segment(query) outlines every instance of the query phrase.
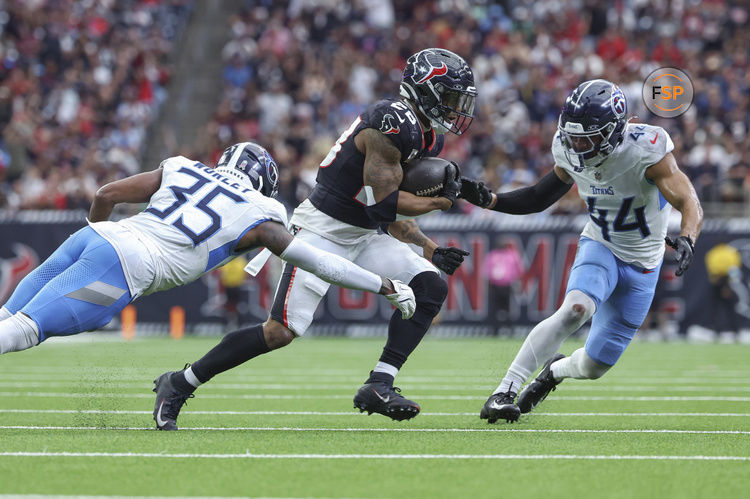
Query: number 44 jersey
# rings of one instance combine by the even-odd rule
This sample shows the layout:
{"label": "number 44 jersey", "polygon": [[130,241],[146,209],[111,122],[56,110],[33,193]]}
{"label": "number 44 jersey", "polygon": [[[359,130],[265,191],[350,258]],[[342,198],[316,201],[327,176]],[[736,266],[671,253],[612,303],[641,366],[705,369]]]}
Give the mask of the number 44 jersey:
{"label": "number 44 jersey", "polygon": [[115,222],[99,222],[89,224],[116,249],[133,298],[183,285],[193,281],[205,273],[248,251],[236,251],[237,242],[250,230],[265,221],[274,221],[287,225],[286,210],[279,202],[241,184],[234,178],[222,174],[209,167],[181,156],[165,159],[160,166],[163,170],[161,185],[151,198],[148,207],[137,215]]}
{"label": "number 44 jersey", "polygon": [[621,261],[635,264],[646,269],[656,268],[664,257],[664,239],[671,207],[654,183],[645,177],[646,170],[659,161],[674,148],[673,142],[665,130],[659,127],[642,124],[627,124],[623,141],[603,164],[597,167],[581,167],[572,164],[566,157],[559,133],[553,138],[552,151],[557,166],[564,169],[575,181],[579,195],[587,204],[590,219],[581,235],[601,242]]}

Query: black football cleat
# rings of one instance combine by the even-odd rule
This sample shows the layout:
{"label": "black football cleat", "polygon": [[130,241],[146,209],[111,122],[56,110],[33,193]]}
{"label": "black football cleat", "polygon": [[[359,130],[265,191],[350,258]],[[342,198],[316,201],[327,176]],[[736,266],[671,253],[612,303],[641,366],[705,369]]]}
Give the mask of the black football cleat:
{"label": "black football cleat", "polygon": [[156,392],[156,400],[153,415],[158,430],[171,431],[177,431],[178,429],[176,422],[182,407],[188,398],[194,398],[193,393],[185,392],[177,388],[171,381],[171,376],[182,371],[175,372],[166,372],[154,380],[155,386],[152,391]]}
{"label": "black football cleat", "polygon": [[563,354],[556,354],[546,362],[536,379],[525,387],[520,394],[518,400],[518,406],[522,413],[529,413],[540,403],[545,399],[550,392],[555,390],[557,385],[563,381],[556,381],[553,376],[550,368],[552,363],[565,357]]}
{"label": "black football cleat", "polygon": [[397,421],[407,420],[417,416],[421,409],[417,403],[407,399],[400,394],[400,388],[391,386],[390,384],[383,382],[371,382],[365,384],[358,390],[353,399],[354,407],[359,409],[361,413],[366,411],[370,416],[373,412],[381,414]]}
{"label": "black football cleat", "polygon": [[503,393],[496,393],[490,396],[484,405],[480,413],[480,419],[487,419],[490,424],[495,423],[498,419],[503,419],[510,423],[517,421],[521,413],[521,409],[513,402],[516,396],[515,392],[510,391]]}

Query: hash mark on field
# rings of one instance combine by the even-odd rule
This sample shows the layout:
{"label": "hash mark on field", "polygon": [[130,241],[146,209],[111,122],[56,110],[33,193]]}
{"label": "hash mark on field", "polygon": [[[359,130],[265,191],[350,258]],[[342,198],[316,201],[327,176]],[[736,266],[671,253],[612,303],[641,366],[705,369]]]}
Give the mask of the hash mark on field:
{"label": "hash mark on field", "polygon": [[148,453],[114,452],[0,452],[0,457],[40,457],[44,458],[61,457],[101,457],[124,458],[197,459],[405,459],[414,460],[421,459],[438,460],[442,459],[481,460],[548,460],[552,459],[571,460],[606,460],[709,461],[750,461],[750,456],[731,456],[719,455],[715,456],[697,455],[580,455],[558,454],[536,455],[510,454],[252,454],[248,453],[240,454]]}
{"label": "hash mark on field", "polygon": [[[655,413],[641,412],[637,413],[589,412],[538,412],[529,414],[525,417],[549,416],[558,417],[588,417],[609,416],[620,417],[625,416],[638,417],[750,417],[750,413],[697,413],[663,412]],[[367,416],[354,410],[350,411],[197,411],[190,410],[183,414],[200,415],[282,415],[299,416],[312,415],[365,417]],[[0,409],[0,413],[55,414],[126,414],[139,415],[152,414],[152,411],[144,410],[100,410],[96,409],[88,410],[54,409]],[[477,412],[420,412],[421,417],[428,416],[476,416]]]}
{"label": "hash mark on field", "polygon": [[[186,430],[191,431],[279,431],[302,432],[410,432],[460,433],[464,432],[473,433],[499,433],[503,432],[514,433],[590,433],[613,434],[636,434],[640,433],[649,434],[705,434],[750,435],[750,431],[722,430],[680,430],[658,429],[621,429],[617,430],[595,429],[522,429],[500,428],[332,428],[320,427],[316,428],[294,427],[181,427],[180,431]],[[47,430],[77,430],[116,431],[155,431],[154,427],[118,427],[84,426],[10,426],[0,426],[0,429]]]}
{"label": "hash mark on field", "polygon": [[[660,401],[683,402],[708,401],[741,402],[750,402],[750,397],[730,396],[725,397],[717,396],[667,396],[663,397],[649,396],[570,396],[563,395],[554,397],[555,400],[566,401],[626,401],[647,402]],[[70,398],[140,398],[154,399],[154,396],[146,393],[64,392],[0,392],[0,397]],[[291,395],[269,394],[236,394],[232,395],[220,394],[201,394],[200,399],[225,399],[229,400],[252,399],[287,400],[312,399],[319,399],[321,395]],[[437,395],[415,394],[412,398],[428,400],[478,400],[478,396],[464,395]],[[351,395],[325,395],[326,399],[351,399]]]}

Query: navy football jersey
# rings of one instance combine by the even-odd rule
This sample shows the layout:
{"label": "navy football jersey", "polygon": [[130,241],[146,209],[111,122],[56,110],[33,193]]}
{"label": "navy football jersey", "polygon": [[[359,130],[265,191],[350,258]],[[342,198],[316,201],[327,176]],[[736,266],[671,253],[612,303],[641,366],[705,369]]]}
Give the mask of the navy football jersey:
{"label": "navy football jersey", "polygon": [[370,106],[343,132],[320,165],[317,177],[317,184],[309,198],[311,203],[319,210],[336,219],[363,228],[376,229],[380,222],[369,218],[365,210],[366,202],[363,177],[364,155],[355,147],[354,138],[362,129],[373,128],[383,133],[400,150],[402,166],[412,159],[438,155],[444,143],[444,136],[435,134],[434,130],[425,133],[411,107],[400,99],[384,99]]}

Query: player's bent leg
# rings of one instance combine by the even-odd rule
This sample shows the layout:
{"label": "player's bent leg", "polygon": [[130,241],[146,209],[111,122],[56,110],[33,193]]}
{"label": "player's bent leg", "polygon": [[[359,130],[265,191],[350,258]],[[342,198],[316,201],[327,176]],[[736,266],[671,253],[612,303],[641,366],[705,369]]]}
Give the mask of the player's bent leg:
{"label": "player's bent leg", "polygon": [[21,312],[0,321],[0,354],[18,351],[22,351],[37,345],[39,342],[39,330],[35,322],[30,318]]}
{"label": "player's bent leg", "polygon": [[156,397],[153,415],[158,430],[178,431],[177,420],[181,409],[188,399],[193,397],[193,393],[198,386],[207,382],[215,376],[240,365],[255,357],[287,345],[296,337],[290,330],[273,319],[269,319],[266,323],[230,332],[211,350],[192,365],[188,364],[181,370],[164,373],[154,380]]}
{"label": "player's bent leg", "polygon": [[51,279],[20,311],[34,320],[39,328],[39,338],[40,342],[52,336],[65,336],[99,328],[105,325],[131,301],[131,295],[117,253],[109,243],[90,228],[83,228],[82,233],[87,245],[70,267]]}
{"label": "player's bent leg", "polygon": [[81,254],[85,248],[88,240],[87,233],[90,228],[85,226],[67,239],[40,265],[22,279],[2,309],[7,311],[7,317],[4,312],[0,314],[0,320],[6,318],[16,313],[25,305],[52,279],[67,269]]}
{"label": "player's bent leg", "polygon": [[398,311],[394,311],[389,324],[388,339],[378,363],[363,386],[359,389],[354,398],[354,407],[371,414],[375,412],[397,420],[411,419],[417,415],[421,409],[419,404],[402,396],[399,388],[392,386],[395,376],[406,360],[423,338],[441,307],[447,295],[447,283],[434,271],[426,271],[415,276],[409,283],[414,291],[417,305],[414,316],[408,320],[404,320]]}
{"label": "player's bent leg", "polygon": [[510,366],[504,379],[495,391],[486,401],[479,416],[491,423],[503,419],[511,422],[517,420],[521,413],[527,413],[542,400],[554,389],[557,383],[549,383],[546,378],[549,362],[536,379],[522,392],[517,405],[513,403],[520,387],[545,359],[551,362],[564,340],[583,325],[596,312],[596,305],[593,299],[579,290],[572,290],[566,296],[561,306],[554,314],[537,325],[530,333]]}
{"label": "player's bent leg", "polygon": [[553,378],[559,382],[566,378],[583,379],[597,379],[604,375],[612,366],[600,363],[593,359],[586,353],[585,348],[579,348],[572,353],[570,357],[561,358],[550,365]]}

